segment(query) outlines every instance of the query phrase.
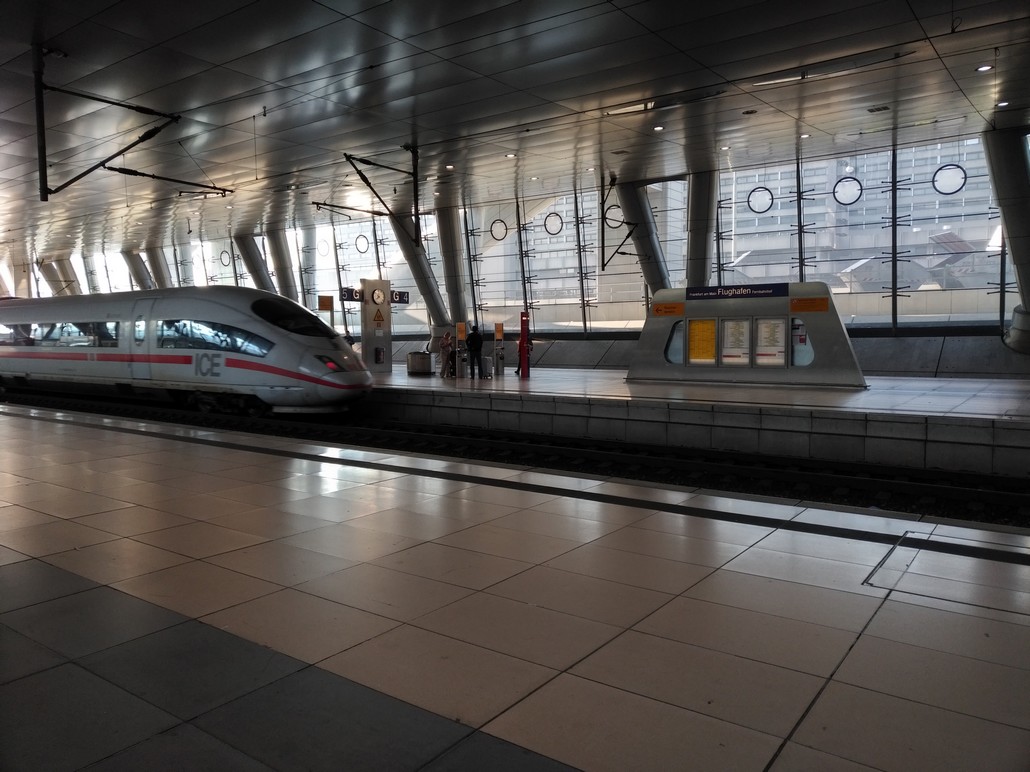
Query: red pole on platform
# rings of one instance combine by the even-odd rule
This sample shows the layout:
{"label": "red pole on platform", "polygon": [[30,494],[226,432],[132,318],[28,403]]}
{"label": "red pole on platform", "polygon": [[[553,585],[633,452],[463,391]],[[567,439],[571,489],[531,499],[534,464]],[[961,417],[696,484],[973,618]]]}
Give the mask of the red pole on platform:
{"label": "red pole on platform", "polygon": [[528,312],[524,311],[520,313],[520,334],[518,350],[519,364],[519,371],[521,379],[528,379],[530,374],[529,367],[529,354],[531,346],[529,327],[529,316]]}

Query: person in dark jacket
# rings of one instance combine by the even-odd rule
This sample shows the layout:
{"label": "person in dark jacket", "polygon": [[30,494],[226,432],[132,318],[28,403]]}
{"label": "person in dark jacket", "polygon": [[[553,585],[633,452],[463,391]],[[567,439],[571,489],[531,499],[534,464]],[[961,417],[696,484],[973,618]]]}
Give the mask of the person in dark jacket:
{"label": "person in dark jacket", "polygon": [[475,379],[478,367],[480,379],[484,378],[482,356],[483,338],[479,332],[477,325],[472,325],[471,332],[466,339],[466,346],[468,351],[470,363],[470,378]]}

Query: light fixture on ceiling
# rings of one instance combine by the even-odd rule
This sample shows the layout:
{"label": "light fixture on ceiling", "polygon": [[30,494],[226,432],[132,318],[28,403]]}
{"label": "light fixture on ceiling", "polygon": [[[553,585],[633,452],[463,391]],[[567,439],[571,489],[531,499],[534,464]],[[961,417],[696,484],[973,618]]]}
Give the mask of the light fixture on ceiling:
{"label": "light fixture on ceiling", "polygon": [[514,153],[507,153],[505,156],[505,158],[512,159],[516,157],[516,154]]}
{"label": "light fixture on ceiling", "polygon": [[1001,101],[996,104],[996,107],[1002,108],[1006,107],[1010,104],[1009,103],[1008,101]]}
{"label": "light fixture on ceiling", "polygon": [[731,146],[727,145],[724,145],[720,147],[721,152],[722,151],[727,151],[729,150]]}
{"label": "light fixture on ceiling", "polygon": [[455,165],[449,164],[445,166],[445,169],[450,170],[452,170],[456,167],[453,166]]}
{"label": "light fixture on ceiling", "polygon": [[805,139],[810,138],[811,135],[807,133],[804,133],[799,135],[800,139]]}
{"label": "light fixture on ceiling", "polygon": [[658,125],[653,127],[653,131],[658,132],[660,132],[664,130],[664,126]]}
{"label": "light fixture on ceiling", "polygon": [[979,72],[987,72],[993,69],[993,65],[987,64],[977,66],[976,71]]}
{"label": "light fixture on ceiling", "polygon": [[655,108],[656,102],[652,100],[607,110],[604,114],[609,116],[616,115],[622,115],[629,114],[651,110]]}

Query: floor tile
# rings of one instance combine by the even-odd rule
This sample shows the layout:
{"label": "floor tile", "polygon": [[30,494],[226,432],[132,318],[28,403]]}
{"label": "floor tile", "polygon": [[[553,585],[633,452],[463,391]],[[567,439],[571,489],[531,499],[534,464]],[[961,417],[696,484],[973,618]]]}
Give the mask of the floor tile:
{"label": "floor tile", "polygon": [[978,615],[936,609],[888,600],[875,616],[865,632],[869,635],[982,660],[1030,670],[1030,626],[988,619]]}
{"label": "floor tile", "polygon": [[654,514],[654,510],[645,505],[641,507],[583,499],[578,499],[561,497],[553,499],[534,506],[532,510],[598,521],[623,526],[642,521]]}
{"label": "floor tile", "polygon": [[585,543],[620,529],[621,525],[586,518],[572,517],[530,509],[526,509],[492,520],[491,524],[499,527],[528,532]]}
{"label": "floor tile", "polygon": [[546,562],[548,567],[569,571],[634,586],[666,593],[679,594],[712,572],[713,568],[587,544]]}
{"label": "floor tile", "polygon": [[369,564],[363,564],[298,585],[295,589],[399,621],[408,621],[453,602],[469,594],[471,590]]}
{"label": "floor tile", "polygon": [[656,770],[678,769],[760,771],[771,758],[780,742],[777,738],[664,703],[569,675],[561,675],[484,727],[484,731],[581,769],[618,772],[647,769]]}
{"label": "floor tile", "polygon": [[205,494],[195,494],[183,495],[180,490],[174,497],[164,498],[153,504],[154,509],[179,515],[195,520],[207,520],[237,512],[248,511],[265,504],[255,505],[246,502],[234,501]]}
{"label": "floor tile", "polygon": [[366,515],[348,521],[348,525],[355,527],[395,534],[421,540],[432,540],[470,527],[468,523],[442,516],[429,515],[412,511],[404,508],[391,508]]}
{"label": "floor tile", "polygon": [[376,559],[374,564],[387,568],[472,589],[484,589],[530,568],[533,564],[429,542]]}
{"label": "floor tile", "polygon": [[291,589],[286,589],[223,610],[202,618],[203,622],[307,663],[315,663],[396,627],[399,622],[338,603]]}
{"label": "floor tile", "polygon": [[32,559],[25,554],[0,545],[0,566],[8,565],[14,563],[30,560]]}
{"label": "floor tile", "polygon": [[634,527],[625,528],[596,540],[593,544],[598,546],[705,566],[718,567],[723,565],[743,551],[744,546],[682,536]]}
{"label": "floor tile", "polygon": [[196,522],[141,534],[133,537],[138,541],[169,551],[195,558],[203,558],[255,545],[264,542],[264,538],[214,525],[208,522]]}
{"label": "floor tile", "polygon": [[318,668],[307,669],[257,690],[196,720],[194,725],[275,769],[303,769],[315,772],[338,772],[341,768],[368,769],[417,770],[455,744],[472,731],[467,727],[382,694]]}
{"label": "floor tile", "polygon": [[685,506],[692,510],[697,510],[701,513],[727,513],[741,515],[749,515],[774,520],[788,520],[796,517],[805,510],[801,507],[784,503],[765,501],[758,497],[749,498],[720,495],[709,492],[699,492],[685,502]]}
{"label": "floor tile", "polygon": [[825,682],[822,678],[715,651],[649,635],[628,631],[576,665],[570,672],[574,675],[780,737],[786,738]]}
{"label": "floor tile", "polygon": [[424,772],[466,772],[470,770],[490,770],[490,772],[576,772],[573,768],[519,746],[481,732],[476,732],[436,759],[424,768]]}
{"label": "floor tile", "polygon": [[560,493],[541,493],[488,485],[474,485],[452,493],[451,497],[480,502],[500,504],[520,508],[528,508],[558,497]]}
{"label": "floor tile", "polygon": [[565,669],[618,634],[619,628],[502,598],[479,593],[465,598],[419,618],[415,623],[418,627],[555,669]]}
{"label": "floor tile", "polygon": [[276,539],[327,526],[331,522],[322,518],[288,512],[275,508],[258,508],[211,518],[206,522],[268,539]]}
{"label": "floor tile", "polygon": [[746,546],[750,546],[774,532],[771,528],[724,521],[711,518],[668,512],[657,512],[635,523],[635,527],[693,538]]}
{"label": "floor tile", "polygon": [[830,683],[815,704],[793,738],[799,744],[890,772],[909,772],[913,770],[984,770],[1018,772],[1025,770],[1030,746],[1030,734],[1025,730],[1004,726],[961,714],[840,683]]}
{"label": "floor tile", "polygon": [[46,562],[103,584],[108,584],[184,563],[189,561],[188,557],[161,549],[129,539],[122,538],[51,555],[44,558]]}
{"label": "floor tile", "polygon": [[142,769],[151,772],[221,772],[228,770],[235,772],[271,772],[271,768],[188,724],[181,724],[87,768],[83,772],[137,772]]}
{"label": "floor tile", "polygon": [[555,676],[556,671],[467,643],[408,626],[401,626],[321,662],[320,667],[435,713],[474,727],[480,726]]}
{"label": "floor tile", "polygon": [[514,560],[536,563],[544,562],[579,546],[580,542],[500,527],[488,523],[470,527],[466,529],[435,540],[438,544],[477,551]]}
{"label": "floor tile", "polygon": [[345,522],[378,511],[382,508],[371,501],[346,500],[337,497],[319,496],[310,497],[291,501],[278,503],[275,508],[280,511],[316,518],[334,523]]}
{"label": "floor tile", "polygon": [[119,582],[112,586],[127,593],[194,618],[280,590],[280,586],[199,561],[195,561]]}
{"label": "floor tile", "polygon": [[629,627],[672,599],[672,595],[547,567],[535,567],[488,589],[491,594],[612,625]]}
{"label": "floor tile", "polygon": [[0,613],[91,589],[98,586],[95,582],[37,560],[25,560],[0,567]]}
{"label": "floor tile", "polygon": [[406,504],[407,508],[415,512],[443,516],[471,524],[479,524],[489,522],[502,516],[517,511],[519,507],[470,500],[458,499],[451,496],[437,496]]}
{"label": "floor tile", "polygon": [[127,691],[186,721],[303,668],[304,663],[196,621],[188,622],[166,629],[80,659],[83,667]]}
{"label": "floor tile", "polygon": [[31,674],[52,668],[66,661],[64,657],[16,631],[0,621],[0,685]]}
{"label": "floor tile", "polygon": [[829,676],[844,657],[856,637],[855,633],[751,611],[681,597],[672,601],[635,626],[635,630],[820,676]]}
{"label": "floor tile", "polygon": [[257,545],[207,558],[207,562],[280,585],[291,586],[356,565],[356,562],[278,542],[266,542]]}
{"label": "floor tile", "polygon": [[882,603],[881,599],[868,596],[726,570],[722,570],[711,574],[684,593],[687,597],[812,623],[858,632],[862,630]]}
{"label": "floor tile", "polygon": [[81,657],[183,622],[186,618],[176,613],[106,587],[99,587],[8,612],[0,616],[0,622],[54,651],[71,658]]}
{"label": "floor tile", "polygon": [[283,543],[353,561],[369,561],[416,545],[423,540],[385,532],[359,528],[347,523],[338,523],[282,539]]}
{"label": "floor tile", "polygon": [[153,508],[138,506],[131,507],[75,518],[76,523],[109,532],[121,536],[131,536],[190,523],[192,519]]}
{"label": "floor tile", "polygon": [[7,531],[0,533],[0,544],[30,556],[39,557],[116,539],[113,534],[64,520],[58,520],[53,522]]}
{"label": "floor tile", "polygon": [[74,770],[118,752],[178,723],[178,719],[73,664],[66,664],[0,686],[0,767],[7,772],[37,772],[41,770]]}
{"label": "floor tile", "polygon": [[444,479],[418,475],[406,475],[385,480],[381,482],[381,487],[393,488],[426,494],[439,495],[446,495],[468,487],[473,484],[465,481]]}
{"label": "floor tile", "polygon": [[821,535],[780,530],[763,539],[760,543],[761,549],[800,555],[804,555],[872,567],[881,561],[890,549],[890,545]]}
{"label": "floor tile", "polygon": [[647,502],[653,502],[661,504],[680,504],[693,497],[693,493],[686,490],[659,488],[638,483],[613,481],[605,481],[589,488],[590,493],[628,499],[645,506]]}
{"label": "floor tile", "polygon": [[789,741],[784,747],[775,761],[770,768],[770,772],[873,772],[873,768],[804,746]]}
{"label": "floor tile", "polygon": [[724,566],[730,570],[765,577],[877,597],[882,597],[887,593],[884,589],[863,584],[871,569],[863,565],[843,563],[839,561],[780,552],[752,547]]}
{"label": "floor tile", "polygon": [[58,519],[51,515],[44,514],[36,510],[20,505],[7,505],[0,508],[0,532],[13,530],[54,522]]}
{"label": "floor tile", "polygon": [[864,635],[858,641],[834,676],[835,680],[868,689],[996,722],[1030,730],[1030,671]]}

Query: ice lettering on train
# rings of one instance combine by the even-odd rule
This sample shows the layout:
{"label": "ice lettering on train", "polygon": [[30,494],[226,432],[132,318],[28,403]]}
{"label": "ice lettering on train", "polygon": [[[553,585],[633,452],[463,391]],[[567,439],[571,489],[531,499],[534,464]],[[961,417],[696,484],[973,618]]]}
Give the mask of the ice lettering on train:
{"label": "ice lettering on train", "polygon": [[195,374],[204,377],[221,377],[222,358],[222,354],[218,353],[203,353],[196,356],[195,361]]}

